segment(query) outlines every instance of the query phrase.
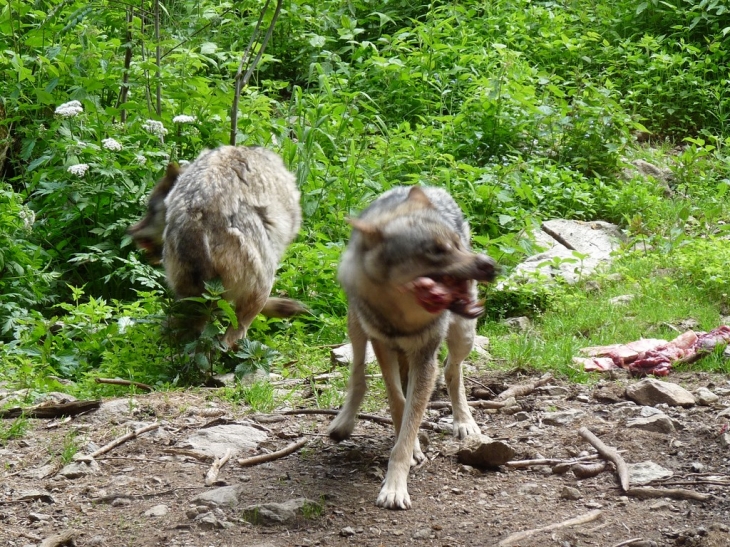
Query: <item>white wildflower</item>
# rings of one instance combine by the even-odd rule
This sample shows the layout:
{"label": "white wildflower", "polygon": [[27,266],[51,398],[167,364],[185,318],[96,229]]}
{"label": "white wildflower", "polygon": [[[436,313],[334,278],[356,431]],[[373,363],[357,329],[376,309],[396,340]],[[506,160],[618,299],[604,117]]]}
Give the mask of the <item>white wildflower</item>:
{"label": "white wildflower", "polygon": [[144,155],[140,154],[136,154],[135,157],[134,161],[139,165],[143,165],[147,162],[147,158]]}
{"label": "white wildflower", "polygon": [[112,151],[122,151],[122,146],[119,142],[112,138],[107,138],[102,140],[102,144],[105,149]]}
{"label": "white wildflower", "polygon": [[147,119],[142,125],[142,129],[157,136],[161,137],[167,134],[167,130],[162,123],[163,122]]}
{"label": "white wildflower", "polygon": [[178,115],[173,118],[173,123],[188,124],[194,123],[198,120],[195,116],[183,115]]}
{"label": "white wildflower", "polygon": [[89,168],[89,165],[84,163],[80,164],[73,165],[68,167],[67,171],[70,173],[79,177],[83,177]]}
{"label": "white wildflower", "polygon": [[57,115],[64,118],[69,118],[74,117],[84,111],[81,103],[77,100],[72,101],[68,102],[61,105],[56,108],[55,113]]}

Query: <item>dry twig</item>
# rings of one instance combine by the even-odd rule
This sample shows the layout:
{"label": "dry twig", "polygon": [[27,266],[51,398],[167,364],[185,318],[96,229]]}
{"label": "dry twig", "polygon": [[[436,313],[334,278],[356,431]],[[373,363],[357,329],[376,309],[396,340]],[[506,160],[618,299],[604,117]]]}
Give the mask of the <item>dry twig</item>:
{"label": "dry twig", "polygon": [[114,378],[95,378],[96,383],[128,386],[132,386],[148,391],[153,391],[152,387],[146,384],[122,379]]}
{"label": "dry twig", "polygon": [[303,439],[295,443],[289,445],[283,449],[272,453],[260,455],[238,460],[238,464],[242,466],[252,466],[282,458],[300,449],[308,443],[308,439]]}
{"label": "dry twig", "polygon": [[591,454],[589,455],[570,459],[544,458],[528,460],[519,460],[507,462],[504,465],[508,467],[518,468],[522,468],[540,465],[550,465],[552,466],[562,464],[570,465],[588,460],[592,460],[597,458],[598,454]]}
{"label": "dry twig", "polygon": [[130,432],[114,440],[87,456],[82,455],[77,459],[81,460],[89,458],[92,459],[109,451],[129,440],[137,437],[145,433],[159,428],[160,424],[156,422],[147,426],[138,429]]}
{"label": "dry twig", "polygon": [[[479,400],[475,401],[468,401],[468,405],[473,408],[492,409],[499,409],[504,407],[505,403],[501,401],[487,400]],[[428,403],[428,409],[436,409],[451,408],[451,401],[433,401]]]}
{"label": "dry twig", "polygon": [[231,454],[231,449],[227,447],[226,453],[220,458],[215,458],[210,468],[206,474],[204,482],[205,486],[212,486],[217,482],[220,469],[230,460]]}
{"label": "dry twig", "polygon": [[542,377],[535,381],[512,386],[497,395],[496,400],[503,401],[511,397],[515,397],[515,398],[529,394],[539,387],[545,385],[553,379],[552,373],[545,373]]}
{"label": "dry twig", "polygon": [[700,501],[707,501],[713,498],[712,494],[707,494],[696,492],[691,490],[675,488],[671,489],[662,489],[646,487],[642,487],[640,488],[631,488],[626,491],[626,494],[634,497],[643,498],[658,498],[667,497],[675,499],[684,499]]}
{"label": "dry twig", "polygon": [[22,415],[28,418],[48,419],[63,416],[70,416],[77,415],[95,410],[99,408],[101,404],[101,400],[87,400],[85,401],[75,401],[67,403],[49,405],[45,405],[28,408],[22,408],[16,407],[0,411],[0,418],[16,418]]}
{"label": "dry twig", "polygon": [[621,488],[625,493],[629,488],[629,477],[627,465],[625,461],[616,449],[608,446],[599,439],[586,427],[581,427],[579,431],[579,435],[589,442],[598,452],[602,457],[614,463],[619,477]]}
{"label": "dry twig", "polygon": [[498,543],[498,547],[504,547],[526,539],[539,533],[545,532],[567,527],[583,524],[594,521],[601,516],[602,512],[599,510],[594,510],[581,516],[540,528],[532,529],[514,533]]}
{"label": "dry twig", "polygon": [[635,538],[632,538],[628,540],[623,541],[611,547],[623,547],[628,546],[636,542],[640,542],[643,538],[639,537]]}

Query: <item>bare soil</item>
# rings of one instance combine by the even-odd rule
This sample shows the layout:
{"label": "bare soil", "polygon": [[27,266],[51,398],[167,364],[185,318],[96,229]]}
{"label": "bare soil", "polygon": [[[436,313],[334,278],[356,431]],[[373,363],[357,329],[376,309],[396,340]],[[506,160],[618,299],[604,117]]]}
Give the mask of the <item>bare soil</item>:
{"label": "bare soil", "polygon": [[[473,412],[485,435],[508,442],[516,451],[515,461],[540,457],[566,459],[595,450],[576,433],[581,426],[588,426],[603,442],[620,450],[627,463],[652,461],[673,471],[673,477],[650,486],[682,488],[713,495],[708,502],[666,498],[640,499],[623,495],[613,467],[593,478],[578,480],[571,472],[556,475],[549,466],[479,470],[460,465],[455,454],[459,443],[448,435],[428,431],[427,463],[410,471],[409,490],[414,507],[407,511],[390,511],[374,506],[393,441],[392,427],[360,420],[352,439],[339,445],[329,441],[325,430],[332,417],[324,415],[284,416],[279,421],[258,417],[270,438],[250,454],[239,454],[222,468],[218,480],[243,488],[242,504],[213,511],[226,528],[206,528],[189,518],[191,497],[210,489],[202,482],[211,463],[170,451],[179,442],[214,418],[190,411],[214,403],[227,419],[249,420],[258,418],[211,397],[204,391],[136,395],[126,411],[116,415],[94,412],[63,421],[31,420],[32,431],[0,448],[0,546],[52,545],[42,540],[70,531],[76,546],[264,546],[352,545],[375,546],[495,546],[513,533],[549,526],[599,510],[601,515],[593,522],[535,533],[511,545],[528,546],[730,546],[730,449],[718,441],[729,420],[717,414],[730,405],[728,377],[674,372],[668,380],[692,390],[703,385],[723,394],[715,407],[663,408],[678,428],[671,435],[627,428],[626,420],[637,416],[640,409],[625,402],[622,391],[631,380],[624,376],[603,379],[591,387],[553,381],[566,389],[556,395],[542,390],[519,399],[521,414],[478,409]],[[62,452],[72,438],[86,452],[85,442],[101,446],[128,430],[130,420],[137,424],[161,421],[160,432],[131,439],[98,458],[98,472],[69,480],[59,475]],[[323,502],[323,507],[284,525],[253,525],[242,518],[242,506],[258,503],[281,502],[301,497]],[[301,437],[309,439],[308,446],[293,455],[254,467],[239,467],[237,458],[279,449]],[[468,386],[500,389],[530,377],[489,372],[469,380]],[[584,414],[565,426],[546,425],[541,420],[545,412],[577,408]],[[430,421],[448,420],[449,411],[428,411]],[[147,517],[145,511],[164,504],[166,514]],[[435,398],[446,399],[442,391]]]}

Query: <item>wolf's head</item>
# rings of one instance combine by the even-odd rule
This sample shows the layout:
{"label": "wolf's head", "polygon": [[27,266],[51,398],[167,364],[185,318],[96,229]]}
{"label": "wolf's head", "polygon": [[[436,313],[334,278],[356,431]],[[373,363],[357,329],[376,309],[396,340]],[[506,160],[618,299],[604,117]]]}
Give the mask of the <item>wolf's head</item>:
{"label": "wolf's head", "polygon": [[128,228],[127,232],[133,239],[138,248],[144,251],[148,261],[156,265],[162,260],[163,236],[166,214],[165,199],[177,180],[181,172],[177,164],[170,163],[167,167],[166,172],[151,192],[148,202],[146,215],[139,221]]}
{"label": "wolf's head", "polygon": [[[356,242],[362,254],[362,266],[367,276],[376,283],[388,283],[413,294],[418,304],[431,313],[437,313],[447,309],[465,317],[474,318],[484,313],[481,304],[475,300],[471,281],[492,282],[499,271],[495,261],[489,256],[472,252],[468,243],[468,231],[465,224],[461,234],[454,228],[464,219],[448,218],[444,208],[433,202],[422,188],[416,186],[411,188],[406,199],[395,206],[349,221],[357,233]],[[443,197],[453,203],[446,193],[434,194],[434,200]]]}

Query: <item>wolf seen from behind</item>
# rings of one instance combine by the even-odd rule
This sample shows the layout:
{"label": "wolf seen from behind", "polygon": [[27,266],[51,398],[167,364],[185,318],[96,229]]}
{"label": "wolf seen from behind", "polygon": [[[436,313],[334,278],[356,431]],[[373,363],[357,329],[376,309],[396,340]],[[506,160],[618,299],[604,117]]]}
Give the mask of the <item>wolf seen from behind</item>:
{"label": "wolf seen from behind", "polygon": [[[229,327],[222,341],[231,348],[246,335],[248,328],[258,313],[273,317],[287,317],[306,310],[300,303],[291,299],[270,297],[276,270],[285,250],[297,235],[301,222],[300,195],[294,177],[285,167],[280,157],[272,151],[259,147],[222,146],[216,149],[203,151],[198,158],[182,170],[173,164],[169,165],[165,174],[151,193],[146,214],[140,221],[129,227],[128,232],[152,262],[162,262],[168,283],[178,299],[202,295],[205,289],[205,282],[219,278],[225,290],[224,297],[235,305],[238,325]],[[199,331],[203,328],[202,320],[189,318],[190,327]]]}
{"label": "wolf seen from behind", "polygon": [[327,431],[335,441],[344,440],[352,434],[358,409],[366,391],[365,364],[366,343],[370,340],[381,369],[386,388],[396,436],[385,479],[376,502],[378,506],[394,509],[406,509],[412,506],[406,485],[410,466],[426,460],[416,436],[437,376],[437,351],[445,339],[449,350],[445,366],[445,379],[453,410],[453,433],[460,438],[481,433],[466,402],[461,366],[473,347],[476,319],[484,310],[477,301],[476,281],[494,281],[498,268],[493,258],[471,252],[469,227],[459,207],[447,192],[437,187],[395,187],[374,201],[359,217],[350,220],[353,230],[351,239],[341,261],[338,277],[348,298],[348,332],[353,348],[353,358],[345,403]]}

